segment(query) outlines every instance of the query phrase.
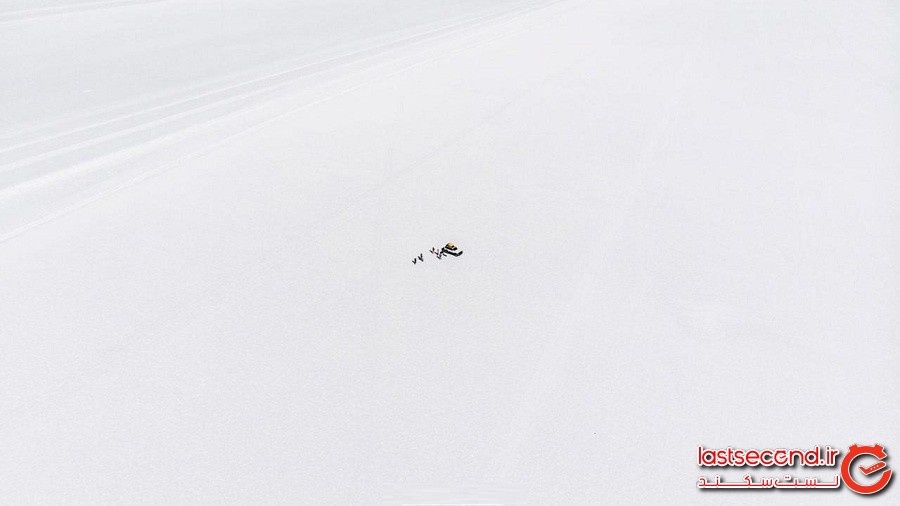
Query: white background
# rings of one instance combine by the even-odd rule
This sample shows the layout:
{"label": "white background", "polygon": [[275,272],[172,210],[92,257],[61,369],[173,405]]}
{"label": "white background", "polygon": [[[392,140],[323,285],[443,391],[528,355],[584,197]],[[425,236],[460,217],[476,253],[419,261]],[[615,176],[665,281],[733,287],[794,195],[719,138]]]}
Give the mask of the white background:
{"label": "white background", "polygon": [[[801,447],[881,443],[900,466],[900,344],[900,208],[900,10],[896,2],[475,0],[131,1],[0,1],[0,503],[567,504],[794,504],[859,500],[851,491],[699,492],[696,447]],[[465,253],[438,261],[426,252],[451,240]],[[829,478],[832,472],[788,469],[788,473]],[[754,476],[780,476],[785,470],[759,468]],[[876,499],[889,504],[897,492],[894,486]],[[749,470],[720,471],[733,482]]]}

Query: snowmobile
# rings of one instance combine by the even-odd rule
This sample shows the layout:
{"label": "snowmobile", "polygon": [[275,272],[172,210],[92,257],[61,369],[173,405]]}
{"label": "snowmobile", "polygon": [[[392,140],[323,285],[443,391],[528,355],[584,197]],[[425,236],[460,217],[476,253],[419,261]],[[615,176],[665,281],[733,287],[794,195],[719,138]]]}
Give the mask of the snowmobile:
{"label": "snowmobile", "polygon": [[456,257],[460,256],[464,251],[460,250],[451,242],[444,246],[441,250],[441,254],[448,254]]}

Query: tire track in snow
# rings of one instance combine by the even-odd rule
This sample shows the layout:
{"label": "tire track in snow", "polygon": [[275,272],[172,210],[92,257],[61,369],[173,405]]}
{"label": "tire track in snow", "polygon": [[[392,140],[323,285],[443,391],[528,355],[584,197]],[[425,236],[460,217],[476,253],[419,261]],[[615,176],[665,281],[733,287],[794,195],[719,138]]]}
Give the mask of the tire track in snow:
{"label": "tire track in snow", "polygon": [[[277,91],[300,80],[335,69],[318,71],[292,79],[286,82],[267,85],[163,117],[104,135],[19,162],[7,165],[6,170],[0,172],[0,202],[23,192],[33,190],[45,184],[100,169],[94,162],[108,160],[112,157],[121,157],[123,153],[138,146],[150,146],[155,142],[169,139],[193,127],[209,123],[227,115],[245,111],[272,98]],[[543,4],[537,7],[531,7],[508,14],[499,15],[473,25],[466,25],[464,29],[490,22],[496,24],[506,18],[512,18],[551,4]],[[413,47],[458,32],[440,33],[432,38],[418,40],[406,47]],[[404,56],[363,70],[385,66],[411,58]],[[365,57],[361,60],[349,62],[346,66],[362,61],[367,61],[390,52],[386,51]],[[443,32],[443,28],[428,33]],[[420,56],[428,51],[411,56]]]}
{"label": "tire track in snow", "polygon": [[0,24],[5,24],[61,14],[75,13],[121,7],[163,2],[168,0],[110,0],[108,1],[86,2],[81,2],[73,4],[7,11],[0,11]]}
{"label": "tire track in snow", "polygon": [[[243,128],[201,148],[144,171],[125,181],[71,204],[50,212],[38,218],[4,232],[0,229],[0,244],[5,242],[29,230],[76,210],[173,168],[178,163],[201,156],[216,149],[230,141],[260,129],[280,120],[315,106],[353,92],[357,90],[449,56],[529,29],[534,23],[523,28],[519,28],[492,35],[485,39],[480,39],[402,67],[397,70],[358,83],[335,93],[295,107]],[[15,197],[15,190],[27,190],[59,178],[71,177],[79,173],[93,169],[79,164],[67,170],[52,172],[41,177],[25,181],[11,188],[0,189],[0,204],[6,198]],[[409,167],[389,176],[386,180],[356,197],[334,214],[339,214],[415,167]],[[524,14],[544,10],[552,6],[568,2],[565,0],[554,0],[524,9],[502,22],[493,21],[495,26],[501,26],[517,19]],[[387,66],[428,54],[429,49],[419,53],[389,61],[381,66]]]}
{"label": "tire track in snow", "polygon": [[[357,84],[315,101],[281,113],[277,116],[246,128],[202,149],[140,174],[131,180],[46,216],[9,233],[0,236],[1,244],[30,229],[103,199],[117,192],[131,187],[174,168],[178,163],[201,156],[216,149],[232,140],[262,129],[282,119],[299,113],[307,109],[351,93],[375,83],[381,82],[442,59],[508,37],[528,31],[536,24],[546,21],[549,15],[535,21],[479,39],[415,62],[388,73]],[[70,396],[75,392],[81,391],[86,384],[109,369],[116,361],[110,358],[135,345],[132,341],[122,340],[102,350],[102,356],[77,366],[42,397],[10,407],[9,412],[14,413],[24,410],[40,410],[45,405]],[[465,129],[384,178],[380,182],[361,192],[344,204],[299,228],[298,233],[309,234],[321,233],[325,225],[340,217],[361,203],[378,195],[380,190],[419,167],[422,162],[471,134],[471,129]],[[256,276],[257,270],[264,268],[297,237],[292,233],[262,251],[255,262],[237,271],[222,270],[221,275],[212,277],[219,280],[219,288],[224,285],[241,286],[247,278]],[[161,324],[152,326],[158,329],[167,329],[165,322],[172,320],[171,315],[159,315]],[[568,0],[546,3],[546,7],[564,3]],[[226,303],[222,303],[222,310],[228,307]],[[485,117],[492,115],[491,111],[485,113]]]}
{"label": "tire track in snow", "polygon": [[[152,129],[186,118],[193,114],[211,112],[213,117],[224,115],[239,108],[241,101],[251,102],[266,100],[266,93],[328,71],[335,70],[370,60],[397,50],[413,47],[509,17],[513,17],[544,6],[547,2],[538,2],[502,11],[471,17],[407,37],[269,74],[172,102],[140,110],[94,124],[23,142],[0,149],[0,188],[8,188],[29,179],[42,175],[67,162],[66,158],[80,151],[84,152],[81,160],[91,157],[91,147],[142,132],[147,135],[137,135],[138,141],[154,136]],[[215,107],[223,107],[222,113],[216,114]],[[126,146],[136,144],[130,141]]]}

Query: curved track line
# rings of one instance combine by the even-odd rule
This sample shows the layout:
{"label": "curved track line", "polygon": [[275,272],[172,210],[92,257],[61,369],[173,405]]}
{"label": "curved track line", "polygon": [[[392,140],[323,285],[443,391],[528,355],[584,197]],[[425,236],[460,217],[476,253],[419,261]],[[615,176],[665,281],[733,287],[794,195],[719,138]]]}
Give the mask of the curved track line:
{"label": "curved track line", "polygon": [[[16,166],[77,149],[82,141],[47,151],[41,148],[45,144],[55,143],[67,137],[76,137],[80,134],[88,134],[88,140],[110,134],[101,133],[111,129],[113,134],[123,128],[118,124],[138,118],[137,127],[152,120],[142,120],[141,116],[162,112],[163,118],[203,107],[205,99],[212,99],[213,103],[239,96],[311,75],[303,72],[313,68],[315,73],[333,69],[328,64],[334,64],[336,68],[365,60],[393,50],[416,45],[509,16],[514,16],[535,8],[540,8],[543,2],[536,2],[501,11],[478,15],[399,39],[279,71],[171,102],[133,112],[86,126],[73,129],[37,139],[26,141],[0,149],[0,162],[8,167],[0,172],[5,172]],[[42,154],[15,158],[15,152],[27,150],[38,149]],[[100,130],[95,136],[91,130]],[[325,67],[319,71],[316,67]],[[197,101],[201,105],[193,105]]]}
{"label": "curved track line", "polygon": [[[43,182],[55,180],[84,171],[85,165],[160,139],[172,138],[178,133],[264,102],[266,97],[254,98],[297,81],[324,71],[303,75],[284,83],[276,83],[166,116],[78,143],[74,145],[8,165],[6,171],[0,173],[0,198],[7,198],[19,192],[39,185]],[[42,167],[38,163],[79,151],[89,151],[83,154],[83,160],[64,169],[60,169],[49,163]],[[517,16],[551,5],[547,3],[540,6],[518,9],[515,14],[504,13],[474,24],[467,25],[466,28],[477,26],[491,21],[496,24],[501,19],[513,19]],[[89,150],[102,144],[125,139],[126,144],[114,147],[95,157]],[[407,43],[404,47],[413,47],[419,44],[455,34],[458,30]],[[387,65],[426,54],[427,52],[398,58],[375,67]],[[349,63],[344,66],[373,58],[390,52],[384,51]],[[190,118],[200,116],[184,125],[172,124]],[[164,128],[162,132],[152,130],[170,125],[174,128]],[[128,136],[138,137],[131,141],[126,140]],[[205,121],[203,115],[209,112]],[[228,109],[234,103],[234,108]]]}
{"label": "curved track line", "polygon": [[[199,157],[216,149],[234,139],[242,137],[283,119],[315,106],[348,94],[375,83],[380,82],[413,69],[490,42],[526,31],[534,24],[498,34],[486,39],[473,42],[458,48],[406,66],[382,76],[367,80],[328,96],[283,112],[227,136],[202,148],[143,172],[128,180],[18,227],[0,236],[0,245],[29,230],[105,198],[113,194],[136,185],[150,178],[166,172],[181,162]],[[348,204],[332,214],[340,214],[371,194],[375,191],[413,169],[415,166],[409,166],[393,174],[377,185],[355,198]],[[551,6],[565,2],[567,0],[555,0],[533,10],[542,10]]]}
{"label": "curved track line", "polygon": [[168,0],[110,0],[108,1],[84,2],[67,5],[52,6],[48,7],[16,10],[0,12],[0,24],[5,24],[61,14],[82,12],[96,10],[139,5],[163,2]]}

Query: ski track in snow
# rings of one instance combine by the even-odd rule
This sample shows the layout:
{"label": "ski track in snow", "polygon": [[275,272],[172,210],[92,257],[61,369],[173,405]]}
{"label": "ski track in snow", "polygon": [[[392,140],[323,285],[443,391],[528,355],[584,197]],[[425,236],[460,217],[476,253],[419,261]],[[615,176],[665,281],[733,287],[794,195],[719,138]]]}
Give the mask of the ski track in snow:
{"label": "ski track in snow", "polygon": [[[189,156],[199,155],[246,131],[361,88],[367,85],[454,53],[453,44],[464,44],[462,50],[497,39],[495,31],[527,14],[542,11],[560,2],[544,1],[450,22],[439,27],[323,60],[305,64],[161,105],[153,106],[92,124],[34,139],[21,140],[10,146],[0,146],[0,209],[21,206],[22,194],[34,193],[40,201],[42,187],[101,170],[109,174],[109,180],[128,169],[128,165],[143,149],[159,153],[171,148],[170,143],[182,141],[189,143],[188,153],[165,163],[157,163],[130,176],[124,183],[108,188],[61,208],[53,196],[38,204],[37,218],[25,223],[7,223],[0,220],[0,242],[144,179]],[[323,80],[329,91],[337,88],[342,90],[290,108],[288,112],[265,112],[253,118],[242,119],[234,129],[239,132],[216,135],[198,142],[186,139],[194,128],[213,126],[220,118],[248,113],[267,103],[298,92],[298,86],[305,90],[322,85]],[[349,66],[350,77],[340,77],[337,85],[323,77],[318,82],[300,83],[330,72],[346,70]],[[448,38],[449,50],[440,45],[409,54],[390,55],[398,52],[436,43]],[[67,191],[71,193],[80,188],[76,182]],[[486,25],[487,33],[471,32]],[[399,70],[390,70],[396,64],[407,65]],[[388,68],[387,72],[379,74],[378,68]]]}
{"label": "ski track in snow", "polygon": [[0,10],[0,24],[7,23],[24,21],[42,17],[63,14],[69,14],[94,10],[131,6],[144,4],[164,2],[168,0],[112,0],[108,1],[95,1],[77,2],[70,4],[35,8],[8,10]]}
{"label": "ski track in snow", "polygon": [[145,128],[223,103],[227,103],[256,95],[273,87],[296,81],[336,67],[357,63],[396,49],[401,49],[447,36],[452,36],[463,30],[526,12],[546,4],[537,5],[470,18],[408,37],[292,68],[199,94],[162,105],[155,106],[133,112],[95,124],[80,127],[37,139],[21,141],[16,144],[0,148],[0,161],[6,171],[40,160],[52,157],[129,133],[137,129]]}
{"label": "ski track in snow", "polygon": [[[375,68],[387,66],[411,60],[416,61],[391,72],[356,84],[354,77],[349,79],[350,86],[337,92],[278,113],[269,115],[255,122],[246,121],[233,132],[199,147],[195,143],[188,153],[166,163],[147,168],[134,176],[67,206],[47,211],[38,219],[13,228],[0,235],[0,243],[7,241],[26,231],[141,182],[162,172],[183,161],[209,152],[239,136],[255,131],[281,119],[373,84],[401,74],[407,71],[441,59],[458,52],[465,51],[486,43],[527,30],[527,26],[499,32],[493,31],[485,38],[478,38],[474,41],[464,40],[463,46],[432,55],[430,51],[394,59]],[[33,189],[38,192],[45,184],[101,169],[110,170],[94,161],[77,164],[12,185],[0,191],[0,203],[6,198],[16,205],[16,198],[19,193]],[[351,208],[367,196],[374,195],[382,188],[418,166],[421,160],[417,160],[397,171],[385,180],[358,196],[349,198],[342,211]],[[100,159],[111,157],[116,161],[130,157],[135,146],[129,145],[121,150],[110,153],[104,152]],[[164,150],[166,145],[159,146],[160,142],[165,142],[183,130],[157,138],[147,143],[152,150]],[[501,27],[505,24],[494,20],[492,28]],[[252,106],[246,106],[237,112],[244,112]],[[195,122],[184,130],[197,126]],[[126,152],[117,159],[117,154]],[[340,83],[345,84],[349,80],[345,80]],[[419,58],[428,55],[427,59]]]}

